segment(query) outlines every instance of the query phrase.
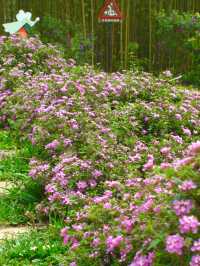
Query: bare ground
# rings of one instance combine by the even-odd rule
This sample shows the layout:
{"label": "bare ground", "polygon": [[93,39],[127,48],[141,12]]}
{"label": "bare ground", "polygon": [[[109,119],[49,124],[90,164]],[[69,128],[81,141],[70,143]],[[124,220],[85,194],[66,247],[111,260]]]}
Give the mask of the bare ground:
{"label": "bare ground", "polygon": [[0,181],[0,195],[7,194],[8,190],[12,188],[14,185],[12,182],[6,181]]}
{"label": "bare ground", "polygon": [[11,239],[15,237],[20,234],[30,231],[32,228],[28,226],[19,226],[17,227],[0,227],[0,240]]}

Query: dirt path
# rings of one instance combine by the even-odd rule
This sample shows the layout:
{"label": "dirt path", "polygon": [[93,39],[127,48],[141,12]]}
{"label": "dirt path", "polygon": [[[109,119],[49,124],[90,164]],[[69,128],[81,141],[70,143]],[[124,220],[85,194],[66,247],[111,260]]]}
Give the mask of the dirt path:
{"label": "dirt path", "polygon": [[20,234],[30,231],[32,228],[28,226],[19,226],[17,227],[0,227],[0,240],[11,239],[15,237]]}
{"label": "dirt path", "polygon": [[8,151],[4,150],[0,150],[0,160],[2,160],[9,157],[14,156],[12,155],[16,154],[16,150],[6,150]]}
{"label": "dirt path", "polygon": [[1,196],[7,194],[9,190],[10,189],[15,185],[11,182],[7,181],[0,181],[0,194]]}

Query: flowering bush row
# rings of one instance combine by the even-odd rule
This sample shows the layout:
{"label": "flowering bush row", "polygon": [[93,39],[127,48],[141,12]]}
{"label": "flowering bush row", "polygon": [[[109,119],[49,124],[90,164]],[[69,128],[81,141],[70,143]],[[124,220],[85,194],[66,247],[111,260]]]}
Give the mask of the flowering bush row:
{"label": "flowering bush row", "polygon": [[67,265],[129,265],[133,266],[168,265],[199,265],[199,218],[198,210],[200,143],[198,139],[200,132],[200,93],[171,83],[168,77],[156,78],[147,73],[135,73],[129,72],[108,74],[96,71],[88,66],[78,67],[73,60],[66,61],[55,47],[43,45],[39,40],[32,38],[23,42],[16,37],[9,38],[1,37],[0,42],[1,59],[0,64],[1,75],[0,80],[0,121],[2,127],[10,127],[21,137],[29,138],[33,145],[39,147],[40,153],[30,161],[30,177],[43,182],[46,199],[37,206],[37,210],[44,215],[57,214],[63,221],[61,236],[66,247]]}

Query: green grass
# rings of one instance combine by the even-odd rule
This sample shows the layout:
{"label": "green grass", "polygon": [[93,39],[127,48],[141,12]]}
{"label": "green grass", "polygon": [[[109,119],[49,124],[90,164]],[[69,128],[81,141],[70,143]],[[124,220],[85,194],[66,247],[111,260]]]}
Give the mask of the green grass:
{"label": "green grass", "polygon": [[[39,184],[41,183],[30,180],[28,176],[26,181],[24,177],[23,183],[21,182],[17,184],[17,186],[10,189],[8,194],[2,195],[0,197],[0,224],[9,224],[13,225],[20,224],[24,224],[33,220],[32,222],[37,221],[39,220],[35,219],[31,217],[36,217],[35,208],[36,205],[41,201],[43,197],[43,193],[42,184]],[[28,211],[29,215],[25,215]]]}
{"label": "green grass", "polygon": [[[28,155],[26,151],[24,150],[23,145],[20,147],[17,146],[17,143],[14,137],[12,137],[10,133],[5,131],[0,131],[0,150],[8,152],[8,156],[4,157],[0,162],[0,181],[8,180],[11,181],[19,179],[16,175],[20,173],[24,174],[28,172],[28,158],[24,157]],[[9,154],[10,151],[10,156]]]}
{"label": "green grass", "polygon": [[14,181],[23,180],[23,175],[27,175],[27,174],[29,170],[29,161],[32,157],[36,156],[41,155],[41,157],[45,156],[38,148],[33,146],[30,142],[26,141],[20,141],[11,136],[10,133],[3,132],[3,134],[0,130],[0,152],[1,150],[8,151],[14,151],[14,153],[9,156],[9,155],[1,160],[0,161],[0,181],[8,180],[10,181]]}
{"label": "green grass", "polygon": [[57,266],[60,265],[66,266],[70,264],[66,260],[67,251],[67,247],[62,244],[62,240],[59,234],[61,226],[55,223],[54,225],[47,228],[38,230],[34,230],[28,233],[21,235],[15,240],[8,240],[4,241],[0,247],[0,266],[28,266],[32,265],[41,266],[48,266],[53,265]]}
{"label": "green grass", "polygon": [[0,150],[11,150],[16,148],[16,139],[7,131],[0,131]]}
{"label": "green grass", "polygon": [[22,175],[20,174],[27,174],[29,168],[28,165],[28,161],[26,158],[22,157],[21,158],[22,152],[21,150],[14,155],[10,157],[10,156],[0,161],[0,181],[8,180],[11,181],[17,181],[20,179],[22,179]]}
{"label": "green grass", "polygon": [[31,157],[38,152],[28,141],[19,141],[8,132],[0,131],[0,150],[5,150],[10,151],[15,150],[14,154],[5,158],[0,161],[0,181],[8,181],[13,183],[14,187],[10,189],[8,193],[4,195],[0,195],[0,224],[23,224],[28,222],[31,219],[24,214],[28,211],[32,215],[30,216],[35,216],[35,206],[42,200],[43,196],[43,186],[38,180],[36,181],[32,180],[28,175],[29,167],[29,161]]}
{"label": "green grass", "polygon": [[[36,215],[35,206],[41,202],[44,196],[43,189],[43,184],[37,180],[35,181],[28,176],[29,166],[29,160],[36,155],[44,158],[45,154],[32,145],[27,141],[19,141],[14,135],[14,137],[8,132],[0,131],[0,150],[7,151],[15,151],[15,153],[5,158],[0,161],[0,181],[10,181],[15,184],[13,188],[9,189],[8,193],[0,196],[0,225],[16,225],[30,223],[42,223],[41,218]],[[31,265],[44,266],[62,265],[65,266],[69,265],[69,258],[67,258],[67,247],[63,245],[59,232],[63,226],[53,218],[51,218],[51,226],[43,229],[34,229],[30,232],[20,235],[14,240],[5,240],[0,243],[0,266],[29,266]]]}

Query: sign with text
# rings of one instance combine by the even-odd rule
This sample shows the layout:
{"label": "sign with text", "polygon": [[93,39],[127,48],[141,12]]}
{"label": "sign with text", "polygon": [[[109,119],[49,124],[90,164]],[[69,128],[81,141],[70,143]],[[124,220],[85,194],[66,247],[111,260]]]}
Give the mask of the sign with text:
{"label": "sign with text", "polygon": [[106,0],[104,5],[101,9],[98,17],[99,21],[104,22],[118,22],[122,21],[123,17],[118,4],[117,4],[116,0]]}

